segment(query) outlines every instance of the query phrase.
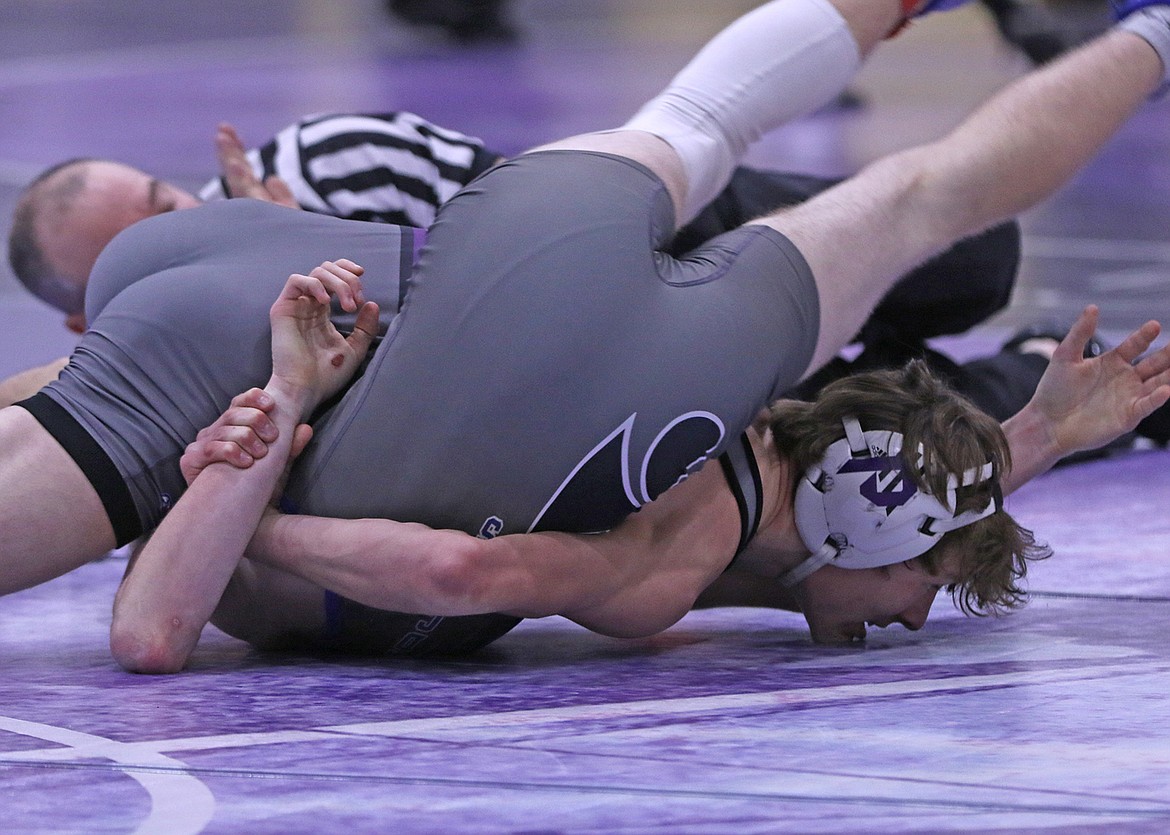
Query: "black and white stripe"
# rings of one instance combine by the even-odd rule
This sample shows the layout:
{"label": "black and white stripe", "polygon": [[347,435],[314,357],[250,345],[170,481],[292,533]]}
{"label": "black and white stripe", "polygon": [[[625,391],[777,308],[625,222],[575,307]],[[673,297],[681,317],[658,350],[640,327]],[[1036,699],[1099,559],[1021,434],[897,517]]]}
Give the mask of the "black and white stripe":
{"label": "black and white stripe", "polygon": [[[352,219],[425,227],[432,223],[438,207],[494,162],[498,155],[484,148],[482,141],[435,125],[408,111],[379,114],[340,114],[311,117],[282,129],[268,144],[247,153],[255,172],[261,178],[276,174],[286,181],[298,203],[306,210]],[[199,192],[204,201],[225,198],[224,181],[216,178]]]}

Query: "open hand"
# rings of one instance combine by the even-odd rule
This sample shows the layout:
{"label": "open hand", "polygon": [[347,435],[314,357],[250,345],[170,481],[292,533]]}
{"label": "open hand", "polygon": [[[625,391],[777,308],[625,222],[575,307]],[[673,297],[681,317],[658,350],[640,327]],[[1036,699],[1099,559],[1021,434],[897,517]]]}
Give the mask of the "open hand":
{"label": "open hand", "polygon": [[1117,347],[1097,357],[1083,358],[1083,348],[1097,327],[1098,308],[1091,305],[1085,309],[1056,350],[1029,405],[1046,418],[1054,444],[1065,455],[1082,450],[1097,448],[1134,429],[1139,422],[1170,399],[1170,344],[1137,361],[1149,348],[1160,332],[1160,324],[1151,320],[1133,332]]}
{"label": "open hand", "polygon": [[[302,420],[319,404],[337,392],[352,376],[371,345],[377,328],[378,305],[364,299],[360,278],[363,268],[346,258],[335,262],[327,261],[307,275],[292,274],[271,309],[273,373],[268,387],[278,386],[283,394],[293,397],[300,406]],[[330,319],[330,295],[336,296],[343,310],[357,313],[354,330],[347,336],[341,335]]]}
{"label": "open hand", "polygon": [[226,122],[218,126],[215,138],[216,151],[228,196],[233,198],[246,197],[296,209],[300,208],[289,187],[283,179],[274,175],[260,181],[255,174],[246,154],[246,149],[235,128]]}

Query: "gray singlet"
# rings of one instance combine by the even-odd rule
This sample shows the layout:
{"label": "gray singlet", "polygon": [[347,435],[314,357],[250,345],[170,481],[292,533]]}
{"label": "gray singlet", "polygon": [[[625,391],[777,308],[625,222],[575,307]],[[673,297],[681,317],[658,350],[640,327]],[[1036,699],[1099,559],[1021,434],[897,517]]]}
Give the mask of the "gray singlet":
{"label": "gray singlet", "polygon": [[662,183],[639,164],[602,154],[554,151],[525,155],[485,174],[444,206],[423,250],[402,311],[365,375],[317,427],[317,440],[295,470],[288,494],[301,512],[342,517],[385,515],[489,535],[540,529],[595,531],[611,527],[741,434],[762,407],[794,383],[810,360],[817,332],[818,301],[810,270],[792,244],[771,229],[756,225],[722,235],[681,261],[659,253],[674,230],[671,203]]}
{"label": "gray singlet", "polygon": [[[443,207],[424,247],[400,312],[360,380],[315,424],[316,436],[289,480],[288,497],[296,511],[344,518],[372,516],[420,522],[486,536],[540,529],[591,531],[609,528],[740,436],[761,408],[795,382],[812,357],[819,314],[815,284],[804,260],[784,236],[758,225],[721,235],[681,260],[662,254],[674,227],[670,200],[662,183],[641,165],[609,155],[555,151],[530,154],[490,170]],[[123,233],[99,266],[110,278],[91,291],[90,310],[101,309],[63,381],[48,390],[112,457],[130,487],[146,530],[158,523],[160,508],[181,491],[176,459],[199,428],[212,422],[235,393],[268,380],[267,310],[289,272],[306,272],[325,258],[349,257],[367,267],[367,277],[387,276],[380,301],[395,297],[414,242],[395,227],[340,221],[237,200],[159,218]],[[465,619],[386,614],[334,599],[339,643],[361,648],[419,652],[464,650],[490,641],[517,621],[499,616]],[[140,371],[135,354],[154,346]]]}

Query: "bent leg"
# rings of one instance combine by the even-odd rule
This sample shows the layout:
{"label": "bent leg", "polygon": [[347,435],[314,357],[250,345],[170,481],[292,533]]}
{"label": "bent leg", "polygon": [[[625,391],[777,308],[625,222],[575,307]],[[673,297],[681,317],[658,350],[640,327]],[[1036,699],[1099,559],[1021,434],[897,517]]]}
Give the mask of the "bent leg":
{"label": "bent leg", "polygon": [[[882,300],[853,341],[871,346],[893,343],[920,351],[924,340],[943,335],[963,333],[1007,306],[1014,285],[1020,261],[1020,227],[1014,219],[965,239],[903,276]],[[667,252],[678,258],[720,234],[787,207],[797,205],[842,182],[841,178],[833,179],[741,167],[736,170],[728,186],[691,221],[676,234]]]}
{"label": "bent leg", "polygon": [[851,79],[865,54],[894,28],[901,16],[901,4],[890,0],[773,0],[735,21],[712,40],[668,86],[619,130],[574,137],[541,149],[586,150],[616,154],[644,164],[667,184],[680,223],[693,216],[722,189],[748,145],[770,130],[831,101]]}
{"label": "bent leg", "polygon": [[0,581],[0,594],[6,594],[36,585],[66,573],[107,552],[115,546],[114,533],[97,493],[72,458],[28,412],[16,406],[0,410]]}

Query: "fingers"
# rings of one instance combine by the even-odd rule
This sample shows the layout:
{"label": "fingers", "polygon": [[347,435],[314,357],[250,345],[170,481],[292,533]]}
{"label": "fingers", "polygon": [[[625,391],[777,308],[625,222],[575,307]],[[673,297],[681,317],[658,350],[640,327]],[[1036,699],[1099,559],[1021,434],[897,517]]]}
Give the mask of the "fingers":
{"label": "fingers", "polygon": [[364,269],[348,259],[340,259],[336,261],[326,261],[310,274],[322,281],[330,291],[337,295],[344,310],[352,312],[365,302],[360,276]]}
{"label": "fingers", "polygon": [[303,451],[313,436],[313,430],[311,426],[307,424],[299,424],[294,431],[293,440],[290,451],[290,459],[296,459]]}
{"label": "fingers", "polygon": [[1144,419],[1163,406],[1170,400],[1170,382],[1162,382],[1151,393],[1139,399],[1134,407],[1140,421]]}
{"label": "fingers", "polygon": [[282,178],[272,175],[261,182],[256,175],[251,163],[248,159],[246,148],[234,127],[226,122],[218,126],[215,138],[216,151],[228,196],[234,198],[247,197],[296,209],[300,208],[288,185]]}
{"label": "fingers", "polygon": [[1141,380],[1155,386],[1166,383],[1170,377],[1170,343],[1145,357],[1134,366]]}
{"label": "fingers", "polygon": [[307,276],[300,274],[294,274],[290,276],[279,298],[283,300],[294,300],[307,296],[324,305],[328,304],[330,294],[336,295],[343,310],[350,312],[355,311],[366,302],[360,277],[364,271],[362,267],[347,259],[340,259],[336,262],[327,261],[315,269]]}
{"label": "fingers", "polygon": [[260,388],[254,387],[234,397],[230,403],[230,407],[240,407],[254,409],[266,413],[272,410],[275,403],[274,399],[267,392]]}
{"label": "fingers", "polygon": [[1152,320],[1147,322],[1133,332],[1113,350],[1127,363],[1132,363],[1149,348],[1160,332],[1160,326],[1158,322]]}
{"label": "fingers", "polygon": [[[322,281],[316,277],[299,274],[291,274],[286,282],[277,301],[277,306],[282,301],[291,301],[295,302],[305,298],[311,299],[321,306],[329,306],[329,293]],[[273,315],[278,312],[274,304]]]}
{"label": "fingers", "polygon": [[[230,426],[248,430],[256,436],[261,444],[272,444],[279,436],[278,428],[268,415],[275,405],[275,399],[262,389],[254,388],[234,397],[230,406],[214,425],[207,429],[213,429],[217,426]],[[262,457],[266,449],[258,449],[256,457]]]}
{"label": "fingers", "polygon": [[256,436],[234,426],[223,434],[236,437],[198,442],[198,449],[193,451],[194,458],[202,463],[201,469],[213,463],[227,463],[239,469],[246,469],[267,453],[268,445],[251,446]]}
{"label": "fingers", "polygon": [[261,389],[253,388],[233,398],[230,406],[212,425],[201,430],[194,441],[188,446],[180,460],[181,472],[189,484],[201,471],[211,464],[222,462],[243,469],[268,454],[269,445],[277,440],[280,432],[267,413],[274,407],[274,399]]}
{"label": "fingers", "polygon": [[285,180],[273,174],[264,180],[263,186],[269,201],[288,208],[299,209],[299,205]]}
{"label": "fingers", "polygon": [[378,318],[379,306],[374,302],[370,301],[365,303],[358,311],[353,331],[346,339],[359,358],[364,356],[369,349],[375,337],[378,327]]}
{"label": "fingers", "polygon": [[217,147],[232,148],[236,149],[242,152],[245,150],[244,145],[237,131],[232,124],[226,122],[222,122],[217,125],[216,140]]}
{"label": "fingers", "polygon": [[268,195],[254,173],[246,155],[246,150],[241,139],[232,125],[222,122],[217,129],[215,137],[216,150],[227,192],[230,197],[248,197],[266,199]]}
{"label": "fingers", "polygon": [[223,441],[204,438],[198,438],[186,448],[180,460],[180,470],[186,482],[189,486],[205,468],[216,463],[226,463],[239,469],[246,469],[254,463],[256,457],[247,452],[238,444],[231,441]]}
{"label": "fingers", "polygon": [[1083,353],[1085,346],[1092,337],[1096,330],[1099,316],[1099,309],[1094,305],[1089,305],[1081,313],[1053,353],[1053,360],[1072,362],[1083,358]]}
{"label": "fingers", "polygon": [[[1096,332],[1099,316],[1099,310],[1096,305],[1089,305],[1082,312],[1054,353],[1054,358],[1072,362],[1083,356],[1084,347]],[[1117,356],[1127,364],[1132,364],[1147,351],[1161,332],[1161,324],[1151,319],[1128,335],[1118,346],[1108,353]],[[1136,366],[1143,381],[1170,368],[1170,351],[1165,348],[1144,359]]]}

